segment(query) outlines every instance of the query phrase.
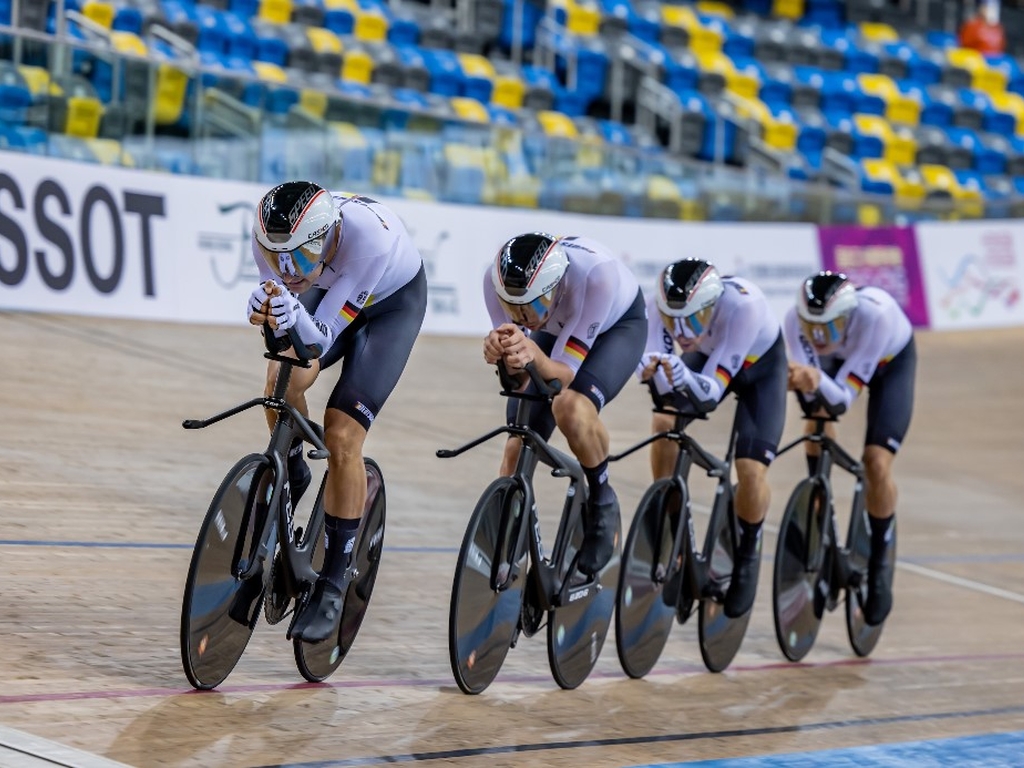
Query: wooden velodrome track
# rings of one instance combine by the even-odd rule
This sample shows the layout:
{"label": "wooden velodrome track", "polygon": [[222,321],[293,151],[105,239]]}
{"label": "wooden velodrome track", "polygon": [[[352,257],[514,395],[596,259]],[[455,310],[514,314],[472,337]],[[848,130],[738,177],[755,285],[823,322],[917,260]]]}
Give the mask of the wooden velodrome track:
{"label": "wooden velodrome track", "polygon": [[[384,556],[369,615],[348,658],[326,685],[309,685],[298,676],[283,626],[260,625],[232,676],[215,692],[193,693],[180,669],[178,637],[180,601],[194,537],[216,485],[238,457],[266,446],[265,424],[256,410],[197,433],[181,429],[181,419],[207,416],[259,394],[264,363],[258,333],[247,327],[212,327],[0,312],[4,343],[0,404],[0,765],[261,766],[332,766],[411,761],[462,766],[620,766],[785,753],[1024,730],[1024,528],[1021,524],[1024,331],[918,335],[920,360],[915,420],[896,466],[901,493],[896,606],[872,659],[857,660],[848,647],[842,610],[826,616],[816,645],[803,664],[786,663],[776,645],[770,606],[774,527],[767,537],[759,595],[746,640],[730,670],[714,676],[701,666],[694,621],[674,628],[662,657],[646,680],[628,680],[620,670],[611,633],[592,676],[577,691],[560,691],[548,671],[544,632],[514,647],[495,683],[479,697],[462,695],[452,681],[447,652],[447,613],[454,561],[468,514],[498,466],[498,440],[451,461],[434,458],[437,447],[453,447],[501,423],[503,404],[476,340],[421,336],[401,384],[371,432],[367,450],[382,466],[388,489],[388,523]],[[615,451],[643,438],[648,427],[648,402],[638,386],[630,385],[606,411]],[[648,479],[647,456],[641,453],[612,467],[627,525]],[[770,473],[774,496],[769,522],[776,524],[805,463],[796,453],[781,457]],[[732,412],[731,406],[694,433],[712,450],[721,450]],[[864,406],[860,401],[839,430],[855,453],[862,438]],[[700,529],[710,483],[698,473],[694,491]],[[321,381],[310,400],[320,414],[329,387]],[[785,439],[801,428],[792,408]]]}

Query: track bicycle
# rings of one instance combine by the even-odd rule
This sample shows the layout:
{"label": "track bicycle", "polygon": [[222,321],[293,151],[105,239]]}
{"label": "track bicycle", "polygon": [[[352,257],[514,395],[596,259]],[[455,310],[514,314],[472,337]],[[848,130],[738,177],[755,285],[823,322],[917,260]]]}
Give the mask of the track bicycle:
{"label": "track bicycle", "polygon": [[[265,358],[281,363],[272,396],[258,397],[205,420],[184,420],[183,428],[201,429],[257,406],[278,412],[266,451],[247,455],[236,463],[218,487],[198,534],[185,585],[180,626],[180,647],[184,673],[195,689],[214,689],[228,676],[243,653],[262,611],[269,624],[277,624],[292,614],[286,636],[293,641],[294,662],[305,680],[320,683],[335,671],[349,651],[365,615],[375,581],[383,545],[386,503],[383,478],[377,462],[365,457],[367,500],[346,579],[348,583],[337,636],[322,643],[310,643],[291,637],[291,628],[309,599],[323,562],[326,471],[309,511],[299,516],[293,508],[286,458],[294,437],[300,436],[314,447],[306,454],[312,461],[328,458],[321,427],[307,419],[284,399],[293,366],[309,367],[308,351],[292,328],[287,339],[277,340],[268,325],[264,324]],[[297,358],[281,355],[291,345]]]}
{"label": "track bicycle", "polygon": [[[821,447],[816,472],[799,482],[789,498],[779,530],[774,563],[773,606],[776,637],[783,654],[791,661],[799,661],[809,652],[815,642],[823,615],[844,601],[848,637],[855,654],[861,657],[869,655],[879,640],[884,623],[874,626],[866,623],[863,612],[867,591],[867,570],[871,547],[870,526],[864,498],[864,467],[824,431],[826,423],[837,421],[846,407],[831,407],[820,398],[809,404],[796,395],[806,419],[814,422],[815,429],[778,450],[778,456],[805,442]],[[831,471],[836,464],[854,477],[854,488],[845,546],[840,543],[835,516]],[[887,553],[890,578],[893,572],[896,558],[895,528]]]}
{"label": "track bicycle", "polygon": [[[735,425],[731,432],[725,459],[719,459],[704,449],[686,430],[693,421],[708,419],[696,403],[684,410],[673,407],[656,394],[654,412],[674,415],[673,429],[656,433],[608,460],[617,461],[660,439],[674,441],[680,448],[672,476],[655,480],[643,495],[632,522],[623,550],[616,606],[616,643],[620,663],[627,676],[639,679],[648,673],[659,659],[674,622],[684,624],[699,606],[698,631],[701,654],[706,668],[716,673],[728,667],[741,645],[751,613],[732,619],[724,615],[723,602],[730,583],[739,534],[734,508],[734,485],[730,479],[736,439]],[[703,542],[699,544],[693,521],[688,477],[694,463],[717,481],[709,522]]]}
{"label": "track bicycle", "polygon": [[[501,364],[497,365],[503,396],[518,399],[514,420],[456,449],[436,451],[439,458],[453,458],[503,433],[520,438],[522,444],[514,474],[494,480],[482,494],[470,518],[459,553],[452,586],[449,620],[449,654],[452,672],[462,692],[478,695],[494,680],[509,651],[522,635],[530,638],[542,628],[546,617],[549,666],[556,683],[564,689],[574,689],[586,679],[598,659],[609,628],[614,602],[613,586],[618,579],[620,531],[611,560],[599,573],[587,577],[577,569],[578,554],[584,538],[583,516],[588,494],[585,477],[577,460],[552,446],[528,425],[533,406],[549,402],[561,391],[558,380],[544,382],[531,363],[526,369],[538,392],[518,391],[518,384]],[[549,555],[542,545],[533,477],[539,463],[549,466],[553,477],[569,479],[561,520]]]}

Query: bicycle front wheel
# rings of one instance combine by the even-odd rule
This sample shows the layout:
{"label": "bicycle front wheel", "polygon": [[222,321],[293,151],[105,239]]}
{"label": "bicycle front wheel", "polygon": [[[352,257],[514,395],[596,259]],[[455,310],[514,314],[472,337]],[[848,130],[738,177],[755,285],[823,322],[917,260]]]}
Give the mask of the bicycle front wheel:
{"label": "bicycle front wheel", "polygon": [[566,603],[549,611],[547,633],[549,666],[556,682],[562,689],[574,689],[584,681],[597,662],[609,629],[614,608],[621,561],[621,524],[616,532],[613,554],[606,565],[593,577],[587,577],[577,571],[568,571],[583,541],[584,533],[582,516],[570,533],[569,545],[566,549],[560,570],[563,579],[570,579]]}
{"label": "bicycle front wheel", "polygon": [[494,680],[511,646],[519,622],[527,573],[527,551],[517,551],[522,527],[528,520],[524,491],[516,479],[505,477],[496,480],[484,491],[469,521],[457,561],[452,588],[449,619],[449,656],[454,677],[461,690],[468,694],[479,694]]}
{"label": "bicycle front wheel", "polygon": [[779,529],[774,562],[773,595],[773,608],[776,637],[783,654],[791,661],[799,661],[808,653],[815,642],[826,607],[829,592],[828,575],[831,569],[828,537],[821,524],[826,518],[827,495],[821,484],[806,478],[795,489],[789,500]]}
{"label": "bicycle front wheel", "polygon": [[[336,642],[308,643],[296,638],[293,642],[296,665],[301,675],[310,682],[321,682],[330,676],[342,663],[353,644],[366,613],[378,570],[382,552],[386,517],[386,501],[384,483],[380,468],[372,458],[364,458],[367,484],[367,496],[354,551],[353,575],[345,594]],[[324,548],[323,533],[316,550],[321,560]],[[322,503],[322,492],[316,503]]]}
{"label": "bicycle front wheel", "polygon": [[[858,585],[847,587],[846,604],[846,619],[848,636],[852,648],[858,657],[866,657],[872,652],[881,636],[884,623],[873,626],[864,621],[863,606],[866,600],[867,588],[867,572],[871,546],[871,534],[867,511],[862,509],[859,514],[851,517],[847,538],[849,565],[851,569],[862,574]],[[894,527],[892,540],[887,550],[888,572],[891,576],[895,572],[896,550],[896,531]]]}
{"label": "bicycle front wheel", "polygon": [[260,569],[246,580],[238,578],[248,567],[259,548],[259,539],[269,514],[268,504],[274,484],[274,472],[263,454],[251,454],[238,462],[226,476],[214,496],[198,535],[185,585],[180,626],[180,649],[184,671],[190,683],[197,689],[212,689],[221,683],[233,669],[246,647],[258,619],[264,593],[264,568]]}
{"label": "bicycle front wheel", "polygon": [[[671,631],[676,609],[680,579],[675,577],[671,582],[676,588],[676,594],[665,594],[671,565],[669,561],[675,542],[676,525],[685,502],[673,481],[664,479],[655,482],[644,495],[634,516],[624,549],[617,593],[616,618],[616,643],[619,660],[623,670],[630,678],[640,678],[647,674],[658,660]],[[675,564],[675,572],[680,573],[683,564]]]}

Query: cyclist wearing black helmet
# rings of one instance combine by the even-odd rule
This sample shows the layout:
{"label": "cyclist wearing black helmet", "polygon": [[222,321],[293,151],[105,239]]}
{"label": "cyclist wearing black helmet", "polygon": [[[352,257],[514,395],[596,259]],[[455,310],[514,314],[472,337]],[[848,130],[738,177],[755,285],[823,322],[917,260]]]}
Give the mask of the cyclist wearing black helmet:
{"label": "cyclist wearing black helmet", "polygon": [[[600,418],[600,411],[620,392],[643,353],[646,323],[643,297],[634,274],[602,244],[585,237],[557,237],[542,233],[529,233],[512,238],[501,247],[484,280],[485,301],[494,327],[484,341],[484,358],[491,365],[503,360],[512,373],[532,362],[545,380],[559,379],[563,386],[549,409],[536,409],[531,426],[547,440],[557,425],[586,473],[589,491],[587,511],[584,516],[585,534],[578,561],[580,571],[590,576],[601,570],[612,556],[619,524],[619,503],[608,479],[609,434]],[[513,437],[507,442],[501,468],[503,476],[513,473],[521,442]]]}
{"label": "cyclist wearing black helmet", "polygon": [[[892,608],[891,581],[886,554],[892,537],[897,491],[892,475],[892,464],[908,429],[913,406],[916,359],[912,325],[894,298],[880,287],[855,287],[844,274],[825,271],[808,277],[801,286],[795,306],[788,313],[783,323],[790,356],[789,388],[800,392],[809,400],[820,396],[834,409],[845,410],[866,386],[870,390],[863,462],[865,470],[865,494],[871,529],[871,550],[868,573],[868,594],[864,609],[865,621],[872,626],[882,623]],[[817,454],[808,443],[808,462],[812,471],[816,468]],[[827,425],[830,434],[834,434],[833,425]]]}
{"label": "cyclist wearing black helmet", "polygon": [[[766,471],[774,458],[784,426],[786,402],[786,355],[779,322],[761,290],[747,279],[721,276],[715,267],[702,259],[684,259],[668,265],[662,272],[654,295],[648,301],[649,323],[647,349],[636,374],[651,385],[654,398],[665,398],[676,407],[707,412],[714,409],[729,391],[737,394],[735,463],[738,481],[734,504],[741,532],[729,588],[725,596],[724,613],[732,619],[746,614],[754,603],[759,572],[761,531],[771,500]],[[671,476],[679,448],[675,442],[662,440],[652,444],[651,463],[654,479]],[[673,428],[673,416],[654,413],[652,428],[655,433]]]}
{"label": "cyclist wearing black helmet", "polygon": [[[341,604],[348,583],[351,552],[365,501],[366,487],[362,452],[367,432],[404,370],[425,314],[427,291],[422,258],[398,216],[385,206],[367,197],[335,195],[309,181],[291,181],[273,188],[260,200],[253,228],[252,249],[262,282],[251,294],[246,315],[255,326],[268,321],[278,337],[294,327],[303,343],[317,354],[310,369],[294,368],[289,384],[286,400],[308,416],[305,393],[324,369],[345,358],[339,377],[329,398],[324,418],[325,442],[330,452],[325,500],[327,539],[324,566],[305,611],[296,619],[291,635],[316,643],[337,633]],[[296,439],[289,453],[288,466],[293,504],[308,486],[312,475],[303,457],[301,439]],[[272,394],[279,364],[272,361],[268,366],[266,392]],[[277,416],[267,411],[271,427]]]}

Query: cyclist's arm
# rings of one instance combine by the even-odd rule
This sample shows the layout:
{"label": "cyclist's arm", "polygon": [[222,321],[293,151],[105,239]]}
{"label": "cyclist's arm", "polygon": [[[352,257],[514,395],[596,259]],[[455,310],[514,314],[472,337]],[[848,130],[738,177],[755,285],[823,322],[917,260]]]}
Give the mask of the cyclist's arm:
{"label": "cyclist's arm", "polygon": [[705,409],[715,405],[720,402],[733,378],[742,368],[760,330],[757,324],[758,314],[754,305],[749,303],[742,303],[737,305],[735,310],[723,319],[725,325],[721,339],[709,356],[702,370],[698,372],[686,370],[683,385],[690,399]]}
{"label": "cyclist's arm", "polygon": [[392,253],[376,254],[345,259],[343,272],[339,254],[330,265],[325,265],[325,273],[331,270],[341,271],[341,275],[328,289],[313,315],[302,308],[295,326],[300,338],[307,346],[319,346],[322,354],[328,350],[339,335],[358,315],[366,305],[372,302],[374,290],[386,270]]}
{"label": "cyclist's arm", "polygon": [[853,402],[873,376],[885,349],[886,343],[885,335],[887,328],[880,315],[875,313],[862,313],[857,319],[861,325],[856,329],[857,335],[852,349],[847,353],[847,357],[833,379],[823,375],[819,390],[824,398],[831,404],[842,404],[848,406]]}
{"label": "cyclist's arm", "polygon": [[[578,286],[572,295],[566,297],[565,301],[571,301],[568,314],[557,316],[564,324],[557,337],[549,358],[552,363],[560,364],[560,378],[566,386],[572,381],[585,360],[597,336],[605,327],[610,307],[614,304],[619,284],[616,275],[616,264],[609,261],[597,265],[588,272],[582,286]],[[568,374],[568,379],[563,379],[564,374]]]}

